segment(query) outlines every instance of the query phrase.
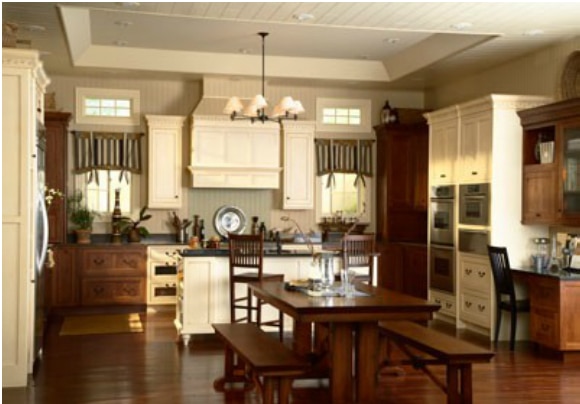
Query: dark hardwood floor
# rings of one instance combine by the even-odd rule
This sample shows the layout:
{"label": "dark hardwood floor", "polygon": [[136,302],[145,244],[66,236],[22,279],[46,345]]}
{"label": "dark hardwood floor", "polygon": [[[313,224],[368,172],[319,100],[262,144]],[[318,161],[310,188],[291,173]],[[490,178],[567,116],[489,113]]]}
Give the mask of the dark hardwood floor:
{"label": "dark hardwood floor", "polygon": [[[114,403],[260,403],[257,393],[223,395],[214,391],[212,381],[223,374],[223,358],[221,344],[211,336],[194,337],[187,349],[176,343],[172,311],[160,307],[142,314],[145,333],[89,336],[58,336],[60,321],[54,322],[48,331],[44,357],[32,385],[27,388],[3,389],[2,402],[6,404],[18,404],[47,403],[51,404]],[[580,403],[580,365],[565,364],[538,354],[530,343],[517,343],[515,352],[510,352],[507,343],[500,343],[491,363],[474,365],[473,381],[474,403]],[[419,371],[406,367],[404,376],[381,375],[376,402],[402,404],[445,403],[445,395],[429,378]],[[326,386],[322,381],[295,381],[293,396],[295,403],[329,403]],[[457,336],[490,348],[489,341],[465,332]],[[432,326],[454,334],[455,330],[442,323],[433,322]],[[443,369],[434,368],[438,376],[443,376]]]}

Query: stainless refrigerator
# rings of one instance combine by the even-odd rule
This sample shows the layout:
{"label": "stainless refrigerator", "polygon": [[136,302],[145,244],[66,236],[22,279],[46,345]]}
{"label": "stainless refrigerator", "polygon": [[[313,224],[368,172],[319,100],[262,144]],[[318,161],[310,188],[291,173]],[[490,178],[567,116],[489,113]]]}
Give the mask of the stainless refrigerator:
{"label": "stainless refrigerator", "polygon": [[48,237],[49,233],[48,224],[48,219],[45,201],[45,160],[46,140],[44,128],[38,130],[36,151],[37,167],[37,186],[35,192],[35,216],[34,269],[32,282],[34,291],[34,321],[33,328],[34,332],[33,341],[32,362],[33,374],[37,369],[42,357],[43,341],[47,322],[45,308],[45,279],[44,266],[48,248]]}

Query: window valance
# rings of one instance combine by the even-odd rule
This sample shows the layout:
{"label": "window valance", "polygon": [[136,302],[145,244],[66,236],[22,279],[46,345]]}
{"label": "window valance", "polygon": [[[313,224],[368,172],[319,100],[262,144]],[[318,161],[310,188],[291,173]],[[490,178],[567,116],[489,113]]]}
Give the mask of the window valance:
{"label": "window valance", "polygon": [[[140,174],[142,169],[142,150],[141,140],[144,134],[142,133],[121,133],[89,132],[73,131],[74,141],[74,172],[78,174],[90,172],[92,178],[92,173],[97,170],[120,170],[122,174],[128,172]],[[98,182],[98,176],[94,177]]]}
{"label": "window valance", "polygon": [[364,177],[372,177],[372,140],[319,139],[315,139],[316,161],[316,176],[329,175],[327,186],[331,186],[334,181],[334,173],[347,173],[356,174],[355,186],[359,180],[365,185]]}

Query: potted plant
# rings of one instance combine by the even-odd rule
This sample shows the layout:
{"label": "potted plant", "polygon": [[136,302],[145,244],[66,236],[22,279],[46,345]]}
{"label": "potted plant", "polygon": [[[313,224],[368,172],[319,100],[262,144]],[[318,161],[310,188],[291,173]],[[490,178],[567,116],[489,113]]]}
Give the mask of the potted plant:
{"label": "potted plant", "polygon": [[91,242],[90,237],[94,220],[99,215],[96,211],[89,209],[85,203],[83,203],[83,196],[82,192],[77,190],[75,193],[67,198],[67,204],[69,211],[69,216],[70,220],[76,227],[75,231],[77,236],[77,243],[82,244],[87,244]]}
{"label": "potted plant", "polygon": [[120,226],[122,234],[127,234],[128,240],[130,242],[140,242],[142,237],[146,237],[150,234],[147,228],[139,224],[150,219],[153,215],[145,213],[149,207],[145,206],[139,211],[139,218],[136,220],[134,220],[129,217],[124,216],[120,218]]}

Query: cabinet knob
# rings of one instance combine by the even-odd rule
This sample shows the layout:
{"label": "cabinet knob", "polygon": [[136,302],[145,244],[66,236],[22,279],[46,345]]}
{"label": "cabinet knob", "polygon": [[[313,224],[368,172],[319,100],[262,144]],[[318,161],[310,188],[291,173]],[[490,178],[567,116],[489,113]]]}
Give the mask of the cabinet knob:
{"label": "cabinet knob", "polygon": [[441,178],[446,178],[446,175],[445,174],[441,174],[440,177]]}
{"label": "cabinet knob", "polygon": [[472,175],[476,175],[479,173],[476,171],[472,171],[471,173]]}
{"label": "cabinet knob", "polygon": [[175,195],[174,198],[177,199],[178,199],[178,195]]}

